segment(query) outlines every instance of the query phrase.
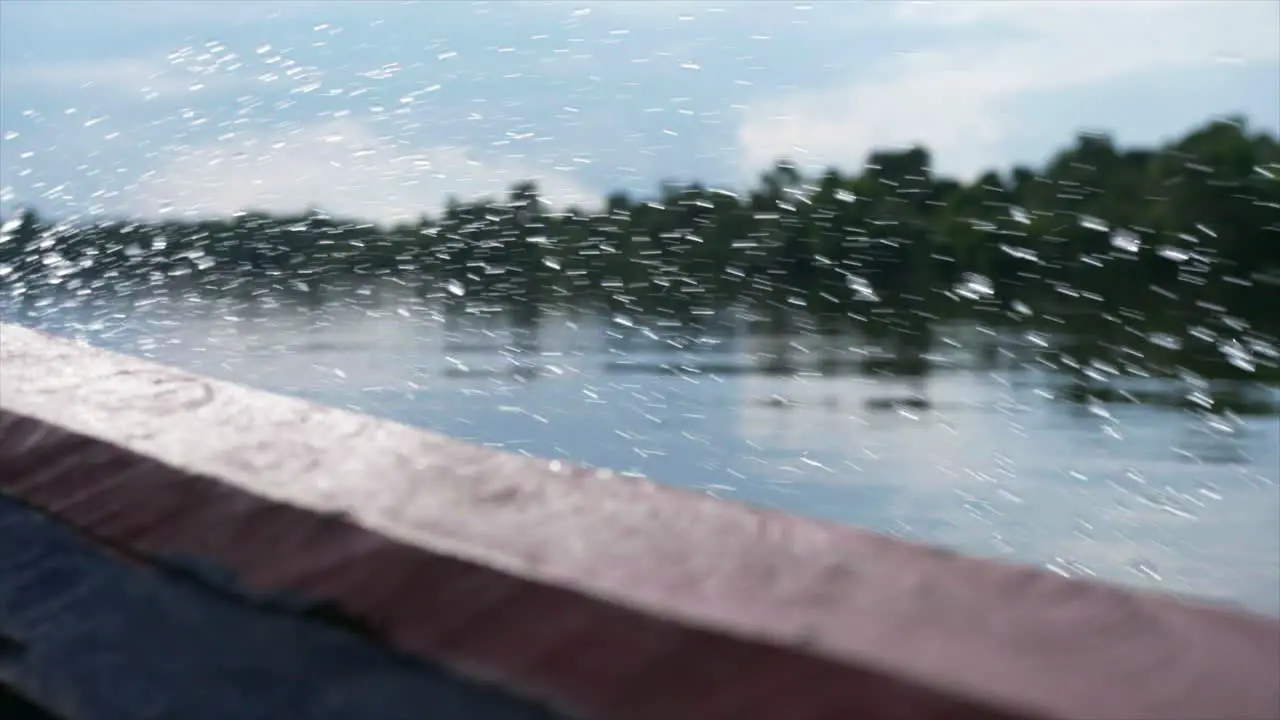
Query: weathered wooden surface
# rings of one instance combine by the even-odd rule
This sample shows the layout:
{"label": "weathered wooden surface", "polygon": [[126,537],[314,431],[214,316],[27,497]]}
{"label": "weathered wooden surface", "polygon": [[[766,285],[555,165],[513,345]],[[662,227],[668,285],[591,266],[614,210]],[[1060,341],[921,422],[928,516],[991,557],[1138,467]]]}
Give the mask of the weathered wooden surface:
{"label": "weathered wooden surface", "polygon": [[378,419],[267,394],[62,341],[12,326],[0,326],[0,489],[111,543],[144,555],[180,552],[221,561],[259,588],[292,589],[334,601],[399,647],[595,718],[843,718],[847,717],[1280,718],[1280,625],[1275,620],[1057,577],[1049,573],[962,557],[866,533],[556,463],[505,455]]}

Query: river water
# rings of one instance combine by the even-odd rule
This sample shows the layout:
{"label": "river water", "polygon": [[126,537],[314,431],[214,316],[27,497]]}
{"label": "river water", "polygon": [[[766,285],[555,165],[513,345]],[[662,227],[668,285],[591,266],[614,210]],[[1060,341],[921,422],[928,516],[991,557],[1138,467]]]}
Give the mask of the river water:
{"label": "river water", "polygon": [[269,390],[351,408],[512,451],[631,472],[722,497],[908,537],[976,554],[1034,564],[1058,572],[1213,598],[1280,616],[1280,392],[1273,386],[1242,379],[1206,382],[1118,374],[1084,394],[1079,379],[1042,360],[1046,339],[969,324],[935,328],[929,375],[912,380],[878,373],[866,337],[744,332],[694,333],[620,317],[558,316],[544,317],[536,331],[474,316],[450,318],[423,303],[389,298],[308,306],[270,299],[125,301],[104,298],[8,311],[5,319],[85,338],[96,344]]}

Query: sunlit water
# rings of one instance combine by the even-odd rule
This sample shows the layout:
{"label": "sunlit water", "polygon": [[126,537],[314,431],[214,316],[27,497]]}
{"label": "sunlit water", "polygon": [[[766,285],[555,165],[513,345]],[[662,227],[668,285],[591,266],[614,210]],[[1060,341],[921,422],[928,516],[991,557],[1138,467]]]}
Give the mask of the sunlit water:
{"label": "sunlit water", "polygon": [[[946,545],[975,554],[1016,559],[1068,575],[1088,576],[1226,600],[1280,615],[1280,395],[1273,387],[1237,382],[1213,387],[1235,398],[1237,409],[1207,413],[1186,402],[1188,388],[1179,381],[1126,378],[1111,382],[1142,402],[1073,402],[1066,399],[1073,380],[1023,358],[1027,349],[969,327],[938,332],[945,366],[919,384],[865,374],[823,375],[816,370],[822,357],[857,357],[863,346],[858,338],[707,337],[680,351],[662,337],[607,318],[547,318],[537,335],[475,320],[452,322],[421,306],[337,303],[310,310],[287,305],[167,302],[144,306],[99,301],[96,308],[42,309],[34,316],[8,318],[257,387],[351,408],[517,452],[634,472],[718,496]],[[783,353],[802,372],[790,375],[759,372],[761,353]],[[916,390],[928,398],[928,407],[893,405]],[[975,350],[996,347],[997,363],[975,361]]]}

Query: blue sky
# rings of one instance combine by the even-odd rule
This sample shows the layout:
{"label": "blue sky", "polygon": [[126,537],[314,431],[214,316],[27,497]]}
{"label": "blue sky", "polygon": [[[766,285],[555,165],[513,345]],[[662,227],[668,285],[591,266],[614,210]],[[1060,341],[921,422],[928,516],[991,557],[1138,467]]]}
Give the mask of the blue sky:
{"label": "blue sky", "polygon": [[1156,143],[1214,115],[1241,113],[1272,132],[1280,123],[1280,2],[1257,0],[921,2],[815,2],[722,0],[402,2],[4,0],[0,20],[0,213],[30,200],[57,213],[220,214],[248,208],[290,210],[311,204],[342,213],[388,221],[437,210],[448,193],[470,196],[499,191],[517,178],[536,178],[553,202],[584,201],[613,189],[652,190],[663,178],[696,179],[739,187],[781,155],[809,166],[858,166],[871,148],[922,142],[931,148],[939,171],[968,177],[989,166],[1041,162],[1080,129],[1109,129],[1124,143]]}

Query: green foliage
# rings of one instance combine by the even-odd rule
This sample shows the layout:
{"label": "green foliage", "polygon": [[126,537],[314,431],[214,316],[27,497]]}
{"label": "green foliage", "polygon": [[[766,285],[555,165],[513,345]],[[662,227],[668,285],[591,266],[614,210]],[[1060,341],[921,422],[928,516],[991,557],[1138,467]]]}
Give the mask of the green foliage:
{"label": "green foliage", "polygon": [[1082,135],[1038,171],[1020,166],[1003,175],[993,171],[968,184],[934,175],[925,149],[874,153],[861,174],[831,170],[809,179],[782,161],[744,196],[694,185],[665,185],[656,201],[644,201],[615,193],[595,212],[548,210],[532,181],[515,185],[506,199],[450,203],[438,217],[390,228],[330,217],[318,211],[292,217],[245,213],[229,219],[154,222],[108,221],[86,227],[44,223],[31,212],[6,225],[6,242],[0,245],[0,290],[22,294],[48,284],[71,289],[128,289],[187,275],[203,286],[230,288],[259,277],[310,292],[343,287],[373,276],[395,279],[446,298],[459,296],[528,305],[599,303],[617,312],[661,312],[680,317],[741,301],[802,309],[817,316],[860,317],[869,299],[928,308],[943,300],[975,300],[965,287],[980,287],[979,303],[1079,313],[1135,308],[1193,312],[1199,307],[1225,308],[1243,317],[1275,317],[1280,273],[1280,145],[1275,137],[1251,132],[1242,119],[1214,121],[1159,149],[1120,149],[1106,136]]}

